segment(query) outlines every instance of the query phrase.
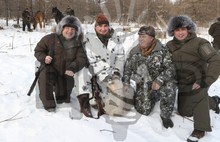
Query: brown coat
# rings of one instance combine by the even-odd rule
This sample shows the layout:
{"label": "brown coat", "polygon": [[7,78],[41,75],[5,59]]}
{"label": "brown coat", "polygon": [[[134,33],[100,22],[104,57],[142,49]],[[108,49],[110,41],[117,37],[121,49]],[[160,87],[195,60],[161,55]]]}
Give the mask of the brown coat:
{"label": "brown coat", "polygon": [[[63,75],[65,72],[65,70],[70,70],[74,72],[75,73],[79,71],[84,67],[86,66],[87,62],[87,58],[86,53],[85,53],[81,43],[79,40],[74,39],[70,41],[67,41],[62,37],[62,35],[59,36],[55,34],[49,34],[42,38],[35,48],[35,56],[39,62],[44,63],[45,58],[49,53],[49,51],[50,47],[54,46],[52,58],[53,58],[52,63],[53,67],[57,70],[60,75]],[[68,45],[66,46],[63,45]]]}

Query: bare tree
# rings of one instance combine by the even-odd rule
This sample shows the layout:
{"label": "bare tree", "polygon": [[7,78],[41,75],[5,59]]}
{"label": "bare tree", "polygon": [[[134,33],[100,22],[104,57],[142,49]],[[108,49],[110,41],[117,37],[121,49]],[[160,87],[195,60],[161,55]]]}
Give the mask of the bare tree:
{"label": "bare tree", "polygon": [[117,16],[116,20],[118,23],[120,19],[122,14],[121,11],[121,5],[120,0],[113,0],[115,1],[116,15]]}
{"label": "bare tree", "polygon": [[5,4],[6,18],[6,26],[8,26],[9,14],[9,0],[5,0]]}
{"label": "bare tree", "polygon": [[187,15],[191,17],[195,20],[198,25],[205,26],[210,25],[210,22],[219,17],[220,7],[220,0],[178,0],[174,3],[170,2],[170,0],[116,0],[2,0],[0,3],[0,16],[6,18],[6,24],[8,25],[7,19],[16,18],[18,25],[19,23],[19,19],[23,10],[28,7],[35,13],[36,11],[40,10],[44,11],[48,19],[53,18],[51,11],[53,6],[57,6],[63,14],[68,6],[74,9],[76,16],[80,18],[82,21],[84,16],[88,16],[94,19],[96,15],[101,12],[105,13],[109,20],[113,22],[119,22],[120,20],[124,22],[124,24],[128,24],[129,21],[136,22],[140,24],[154,24],[160,19],[166,22],[168,21],[170,17],[177,15]]}
{"label": "bare tree", "polygon": [[134,21],[134,11],[136,0],[130,0],[130,3],[128,13],[128,17],[127,22]]}

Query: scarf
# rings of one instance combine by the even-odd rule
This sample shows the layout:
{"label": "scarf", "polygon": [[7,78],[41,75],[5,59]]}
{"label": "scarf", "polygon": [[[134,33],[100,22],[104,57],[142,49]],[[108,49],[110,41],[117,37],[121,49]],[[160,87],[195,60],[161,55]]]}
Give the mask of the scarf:
{"label": "scarf", "polygon": [[151,46],[149,47],[140,47],[139,45],[139,47],[141,51],[141,55],[146,57],[147,56],[151,54],[153,50],[156,46],[156,40],[155,38],[152,42]]}
{"label": "scarf", "polygon": [[97,35],[101,42],[107,47],[109,39],[111,38],[114,32],[114,30],[113,29],[109,29],[109,31],[106,35],[102,35],[96,32]]}

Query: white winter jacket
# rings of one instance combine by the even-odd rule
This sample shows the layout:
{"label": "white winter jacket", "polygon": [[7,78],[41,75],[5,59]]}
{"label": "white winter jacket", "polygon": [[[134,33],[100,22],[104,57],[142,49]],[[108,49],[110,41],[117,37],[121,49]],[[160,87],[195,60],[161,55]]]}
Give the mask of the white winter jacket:
{"label": "white winter jacket", "polygon": [[99,80],[99,81],[103,81],[107,76],[112,74],[116,70],[120,72],[121,76],[122,75],[124,66],[125,59],[125,55],[124,48],[121,41],[120,37],[115,34],[114,33],[110,39],[109,39],[107,47],[102,43],[96,34],[95,31],[88,33],[85,34],[85,39],[84,37],[85,43],[85,47],[90,64],[90,72],[92,75],[95,74],[98,76]]}

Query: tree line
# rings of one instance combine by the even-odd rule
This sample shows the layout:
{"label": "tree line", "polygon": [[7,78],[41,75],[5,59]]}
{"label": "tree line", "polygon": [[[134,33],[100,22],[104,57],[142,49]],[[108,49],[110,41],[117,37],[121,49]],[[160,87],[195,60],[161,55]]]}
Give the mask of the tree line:
{"label": "tree line", "polygon": [[130,23],[147,24],[151,24],[161,26],[165,26],[165,23],[167,23],[170,17],[177,15],[187,15],[191,17],[195,21],[198,26],[208,27],[217,17],[220,17],[220,0],[178,0],[174,3],[169,0],[0,0],[0,17],[8,19],[17,19],[18,24],[21,17],[21,14],[24,9],[28,7],[33,13],[39,10],[43,11],[45,14],[47,19],[51,19],[53,18],[51,10],[52,10],[52,7],[57,7],[64,13],[68,6],[74,9],[76,16],[82,21],[87,21],[89,16],[93,20],[97,14],[101,12],[105,13],[110,20],[110,22],[118,22],[124,25],[129,25]]}

